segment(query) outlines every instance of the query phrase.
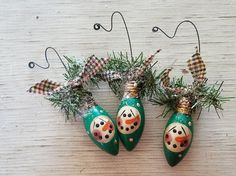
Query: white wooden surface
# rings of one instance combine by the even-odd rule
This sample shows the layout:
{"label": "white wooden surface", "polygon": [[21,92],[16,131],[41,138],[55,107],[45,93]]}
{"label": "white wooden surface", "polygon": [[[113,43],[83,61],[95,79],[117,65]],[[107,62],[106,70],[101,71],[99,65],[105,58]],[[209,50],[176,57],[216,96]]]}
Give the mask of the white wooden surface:
{"label": "white wooden surface", "polygon": [[[120,10],[126,18],[131,35],[135,55],[143,51],[148,55],[158,48],[163,49],[159,56],[159,69],[171,64],[177,59],[174,66],[184,66],[186,59],[193,53],[196,42],[196,36],[192,27],[188,24],[182,26],[175,40],[170,40],[160,34],[153,34],[150,29],[156,24],[171,33],[179,22],[185,19],[192,20],[198,26],[201,39],[202,55],[207,65],[209,82],[212,83],[218,80],[225,80],[224,89],[224,96],[236,96],[236,49],[236,2],[228,0],[207,1],[203,0],[189,0],[177,1],[165,0],[129,1],[93,0],[89,1],[75,0],[53,0],[49,1],[31,0],[0,0],[0,154],[0,175],[37,175],[71,175],[100,175],[104,176],[113,175],[209,175],[235,175],[236,169],[236,136],[235,99],[225,105],[224,116],[220,121],[214,111],[202,113],[201,119],[197,121],[194,116],[195,128],[195,134],[193,144],[188,154],[180,164],[173,168],[169,167],[166,162],[162,150],[162,132],[167,119],[155,119],[162,109],[144,101],[146,113],[146,127],[142,138],[136,149],[132,152],[127,152],[121,144],[119,156],[114,157],[103,152],[92,143],[86,134],[81,120],[75,123],[65,123],[63,114],[54,109],[43,97],[31,95],[26,92],[27,88],[37,81],[46,78],[62,81],[63,68],[54,54],[50,54],[51,69],[43,70],[37,68],[32,70],[27,67],[28,62],[32,60],[40,64],[44,64],[44,49],[48,46],[53,46],[63,55],[86,57],[92,54],[105,57],[108,51],[128,51],[128,43],[120,17],[115,17],[115,30],[111,33],[106,33],[102,31],[93,31],[93,25],[96,21],[106,25],[110,24],[110,16],[113,11]],[[109,90],[106,84],[102,84],[100,90],[93,91],[97,100],[111,115],[115,116],[118,100]]]}

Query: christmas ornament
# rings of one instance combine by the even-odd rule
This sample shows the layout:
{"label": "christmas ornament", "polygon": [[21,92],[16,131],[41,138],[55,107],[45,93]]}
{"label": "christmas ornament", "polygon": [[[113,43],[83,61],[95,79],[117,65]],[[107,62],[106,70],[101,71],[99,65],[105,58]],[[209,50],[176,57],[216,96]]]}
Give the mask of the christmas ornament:
{"label": "christmas ornament", "polygon": [[121,52],[118,56],[114,53],[110,56],[111,60],[110,63],[105,66],[103,75],[100,75],[104,81],[108,81],[109,86],[116,95],[118,95],[121,101],[118,107],[117,115],[116,119],[116,123],[119,133],[120,138],[126,149],[130,151],[134,149],[141,137],[143,132],[145,121],[145,115],[143,106],[140,98],[145,96],[149,96],[152,94],[153,88],[155,85],[156,74],[151,70],[151,67],[156,64],[150,65],[154,57],[160,50],[159,49],[156,53],[145,59],[142,52],[138,57],[133,57],[131,43],[129,34],[127,26],[123,16],[120,12],[116,11],[111,16],[111,28],[107,29],[99,23],[94,24],[94,29],[98,30],[101,28],[108,32],[111,32],[113,28],[113,16],[118,13],[121,17],[125,26],[126,31],[129,43],[130,49],[131,58],[128,57],[127,52],[125,55]]}
{"label": "christmas ornament", "polygon": [[193,25],[197,33],[198,41],[198,47],[195,54],[187,61],[189,69],[194,80],[194,82],[189,85],[184,82],[183,76],[179,78],[176,78],[170,81],[169,74],[172,69],[166,69],[163,73],[160,80],[155,92],[151,100],[155,104],[164,105],[165,107],[163,112],[161,116],[165,117],[169,112],[174,111],[174,114],[170,118],[167,123],[164,130],[163,139],[163,146],[166,159],[170,166],[174,166],[180,162],[184,157],[187,153],[191,145],[193,138],[194,133],[193,128],[192,114],[197,110],[202,110],[202,108],[209,108],[213,105],[218,115],[218,110],[223,110],[222,103],[229,99],[221,96],[222,86],[223,82],[219,84],[216,82],[215,84],[211,85],[208,84],[206,76],[206,68],[201,56],[200,55],[200,40],[198,31],[195,25],[191,21],[185,20],[178,25],[175,31],[173,36],[168,36],[164,31],[157,27],[153,27],[153,32],[161,31],[169,38],[174,38],[178,28],[181,24],[187,22]]}
{"label": "christmas ornament", "polygon": [[83,117],[84,124],[86,131],[91,139],[98,147],[107,152],[113,155],[118,154],[119,148],[119,144],[118,133],[114,122],[110,115],[100,106],[96,103],[91,93],[88,89],[88,82],[96,83],[99,81],[94,76],[100,72],[103,68],[105,64],[109,63],[109,58],[103,58],[99,59],[94,56],[89,57],[85,64],[77,62],[77,60],[66,57],[68,62],[67,67],[63,62],[56,50],[50,47],[45,50],[45,57],[48,64],[48,67],[43,67],[33,62],[29,62],[29,67],[32,68],[36,65],[40,67],[45,69],[49,68],[49,63],[47,57],[47,53],[48,49],[53,49],[63,64],[66,70],[65,76],[66,82],[63,84],[47,80],[43,80],[33,86],[28,90],[29,92],[47,95],[47,99],[52,102],[54,106],[58,107],[66,113],[68,120],[72,116],[74,117],[79,114],[79,116]]}

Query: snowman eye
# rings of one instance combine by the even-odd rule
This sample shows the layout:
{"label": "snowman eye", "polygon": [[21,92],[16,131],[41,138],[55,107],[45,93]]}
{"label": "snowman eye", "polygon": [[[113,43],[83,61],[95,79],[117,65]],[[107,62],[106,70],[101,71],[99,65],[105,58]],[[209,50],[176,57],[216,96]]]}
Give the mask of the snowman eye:
{"label": "snowman eye", "polygon": [[133,115],[129,114],[128,113],[128,117],[131,117]]}
{"label": "snowman eye", "polygon": [[178,131],[178,134],[181,135],[182,133],[182,131]]}
{"label": "snowman eye", "polygon": [[126,117],[126,114],[124,112],[123,117]]}
{"label": "snowman eye", "polygon": [[176,133],[178,131],[175,129],[173,129],[173,132]]}

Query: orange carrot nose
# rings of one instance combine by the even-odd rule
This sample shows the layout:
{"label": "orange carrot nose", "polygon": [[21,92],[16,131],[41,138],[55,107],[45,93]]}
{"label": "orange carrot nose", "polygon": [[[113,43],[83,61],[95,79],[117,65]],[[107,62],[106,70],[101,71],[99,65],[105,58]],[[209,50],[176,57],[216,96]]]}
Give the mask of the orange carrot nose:
{"label": "orange carrot nose", "polygon": [[177,137],[174,139],[178,142],[183,142],[188,139],[189,136],[185,136],[183,137]]}
{"label": "orange carrot nose", "polygon": [[126,124],[129,125],[137,121],[139,121],[139,116],[138,114],[135,118],[131,119],[125,121]]}
{"label": "orange carrot nose", "polygon": [[107,122],[106,122],[104,126],[102,128],[103,131],[109,130],[108,129],[111,124],[111,122],[109,121]]}

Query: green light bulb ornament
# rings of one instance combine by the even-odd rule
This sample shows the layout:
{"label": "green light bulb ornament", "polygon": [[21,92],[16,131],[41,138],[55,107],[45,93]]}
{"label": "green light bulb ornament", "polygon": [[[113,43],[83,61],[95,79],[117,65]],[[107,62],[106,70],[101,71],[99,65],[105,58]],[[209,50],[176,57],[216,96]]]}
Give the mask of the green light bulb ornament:
{"label": "green light bulb ornament", "polygon": [[218,110],[223,110],[222,103],[228,100],[228,97],[221,96],[222,89],[221,89],[223,82],[219,84],[217,82],[211,86],[207,84],[206,74],[206,70],[205,65],[202,59],[197,49],[196,53],[187,61],[189,69],[195,82],[189,85],[184,82],[183,76],[179,78],[174,78],[171,82],[169,77],[169,73],[172,69],[166,69],[161,76],[160,80],[158,84],[154,95],[151,100],[154,104],[163,105],[165,106],[164,110],[161,116],[165,117],[169,112],[174,111],[173,115],[169,119],[165,127],[163,135],[163,147],[165,156],[168,163],[172,167],[176,165],[185,157],[191,146],[192,141],[194,133],[193,128],[193,123],[191,115],[198,110],[201,112],[202,108],[207,108],[209,109],[212,105],[215,109],[217,113]]}
{"label": "green light bulb ornament", "polygon": [[[117,130],[114,122],[110,115],[100,106],[95,102],[91,92],[89,91],[86,83],[89,81],[92,83],[97,83],[98,80],[93,77],[100,72],[104,66],[109,60],[109,58],[103,58],[99,59],[94,56],[89,57],[87,61],[84,65],[78,62],[78,60],[72,59],[65,57],[68,60],[67,67],[64,63],[57,52],[54,48],[49,47],[45,51],[45,56],[47,63],[47,52],[49,48],[56,52],[57,55],[65,67],[66,73],[64,74],[66,81],[63,85],[52,81],[47,80],[43,80],[31,87],[28,91],[33,93],[44,94],[48,95],[47,99],[52,102],[53,105],[59,108],[64,111],[68,120],[72,115],[75,119],[75,116],[80,115],[83,119],[85,128],[87,133],[92,141],[100,148],[108,153],[113,155],[117,155],[119,151],[119,138]],[[33,62],[29,62],[29,67],[32,68],[36,65],[40,67],[45,69],[49,68],[49,62],[47,67],[43,67]]]}
{"label": "green light bulb ornament", "polygon": [[[197,110],[201,111],[204,107],[208,109],[212,106],[217,110],[223,110],[222,103],[229,99],[226,97],[222,97],[221,94],[222,90],[221,89],[223,82],[220,84],[216,83],[212,85],[207,85],[206,70],[205,64],[200,55],[200,39],[198,30],[196,26],[193,22],[188,20],[184,20],[178,24],[172,36],[170,36],[161,29],[155,25],[152,29],[153,32],[162,32],[167,38],[173,39],[175,36],[180,25],[184,23],[188,23],[192,25],[196,31],[198,42],[198,47],[196,47],[196,53],[187,61],[187,65],[190,72],[193,78],[194,82],[190,85],[186,84],[183,80],[183,76],[179,78],[175,78],[170,82],[169,74],[172,68],[164,71],[161,77],[157,82],[158,82],[155,93],[151,100],[155,104],[164,105],[165,107],[163,112],[161,116],[165,117],[169,112],[174,111],[174,114],[170,118],[167,123],[164,130],[163,139],[163,143],[164,153],[168,163],[170,166],[174,166],[178,164],[184,157],[187,153],[191,145],[193,137],[193,124],[191,114]],[[183,73],[189,73],[185,68]]]}
{"label": "green light bulb ornament", "polygon": [[119,135],[122,142],[127,150],[130,151],[134,149],[142,135],[143,129],[144,129],[145,119],[144,109],[141,100],[139,99],[137,87],[137,83],[135,81],[131,81],[127,83],[126,82],[124,95],[119,105],[118,110],[116,121],[117,127],[119,131]]}
{"label": "green light bulb ornament", "polygon": [[190,102],[187,97],[182,97],[179,101],[177,106],[178,106],[175,113],[171,116],[167,123],[164,131],[163,140],[163,145],[164,151],[167,161],[168,162],[170,166],[174,166],[180,162],[184,157],[187,153],[191,145],[193,136],[193,124],[191,116],[191,106]]}
{"label": "green light bulb ornament", "polygon": [[121,52],[118,57],[114,52],[111,56],[111,60],[107,66],[102,76],[104,81],[108,82],[110,87],[115,94],[121,98],[122,98],[118,108],[116,123],[119,133],[120,138],[126,149],[129,151],[133,150],[141,138],[144,127],[145,121],[145,116],[144,109],[142,103],[140,99],[145,96],[150,96],[155,85],[155,79],[156,75],[150,68],[156,64],[150,65],[155,55],[159,50],[152,56],[145,59],[142,52],[137,58],[133,57],[132,47],[129,33],[127,25],[123,15],[118,11],[114,11],[111,16],[111,24],[110,29],[105,28],[102,24],[98,23],[94,23],[94,30],[100,30],[101,28],[107,32],[111,32],[113,29],[113,18],[116,14],[120,16],[124,24],[126,31],[129,44],[130,52],[131,57],[129,59],[127,53],[125,55]]}
{"label": "green light bulb ornament", "polygon": [[119,138],[117,130],[114,122],[110,115],[100,106],[98,105],[97,105],[94,101],[90,102],[90,106],[84,114],[83,116],[84,124],[86,130],[90,138],[98,147],[107,152],[113,155],[117,155],[119,151]]}

